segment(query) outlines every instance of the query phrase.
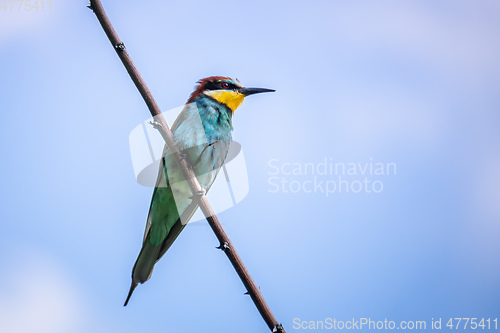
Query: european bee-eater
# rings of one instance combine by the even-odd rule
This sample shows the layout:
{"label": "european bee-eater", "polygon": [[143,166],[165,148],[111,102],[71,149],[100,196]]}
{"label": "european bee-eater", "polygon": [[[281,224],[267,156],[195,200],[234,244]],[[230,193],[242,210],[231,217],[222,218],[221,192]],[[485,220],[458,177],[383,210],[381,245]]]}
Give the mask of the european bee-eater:
{"label": "european bee-eater", "polygon": [[[172,126],[172,131],[177,147],[193,170],[202,188],[208,191],[215,179],[226,158],[232,139],[232,117],[235,111],[242,103],[245,97],[253,94],[274,91],[270,89],[258,88],[245,88],[236,80],[220,76],[214,76],[200,80],[185,106]],[[147,281],[151,276],[154,267],[157,262],[166,252],[184,228],[198,207],[198,203],[193,197],[190,189],[174,159],[165,146],[160,164],[159,172],[149,211],[142,247],[132,271],[132,283],[124,305],[126,306],[136,286]]]}

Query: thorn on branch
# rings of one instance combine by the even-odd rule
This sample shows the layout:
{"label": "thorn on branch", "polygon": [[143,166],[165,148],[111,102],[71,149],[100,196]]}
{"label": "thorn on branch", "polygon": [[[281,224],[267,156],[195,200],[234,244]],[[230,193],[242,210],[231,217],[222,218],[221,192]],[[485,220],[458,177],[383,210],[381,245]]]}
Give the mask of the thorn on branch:
{"label": "thorn on branch", "polygon": [[[245,295],[249,295],[249,291],[248,291],[243,294]],[[260,291],[260,286],[258,288]]]}
{"label": "thorn on branch", "polygon": [[228,242],[224,242],[224,243],[217,247],[216,248],[221,250],[225,252],[226,251],[230,249]]}
{"label": "thorn on branch", "polygon": [[88,4],[90,5],[85,6],[88,8],[93,12],[94,12],[94,9],[91,3]]}
{"label": "thorn on branch", "polygon": [[118,51],[123,51],[125,50],[125,46],[123,42],[121,42],[119,43],[114,45],[115,49]]}
{"label": "thorn on branch", "polygon": [[151,124],[154,128],[158,130],[163,129],[163,127],[161,123],[155,120],[151,121],[148,123]]}
{"label": "thorn on branch", "polygon": [[274,327],[272,332],[274,333],[277,332],[275,333],[280,333],[284,332],[284,329],[282,324],[280,324],[282,323],[278,324]]}

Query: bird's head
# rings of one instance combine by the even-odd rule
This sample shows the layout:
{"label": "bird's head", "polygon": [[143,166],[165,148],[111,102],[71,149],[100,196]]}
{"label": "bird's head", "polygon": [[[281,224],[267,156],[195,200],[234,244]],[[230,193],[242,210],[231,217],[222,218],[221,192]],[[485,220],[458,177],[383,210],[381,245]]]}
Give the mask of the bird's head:
{"label": "bird's head", "polygon": [[205,78],[200,80],[194,91],[189,98],[188,103],[193,102],[198,97],[203,94],[212,98],[218,102],[223,104],[230,108],[234,114],[234,112],[242,103],[245,97],[253,94],[265,92],[273,92],[276,90],[261,88],[246,88],[242,86],[238,80],[234,80],[228,77],[216,76],[211,77]]}

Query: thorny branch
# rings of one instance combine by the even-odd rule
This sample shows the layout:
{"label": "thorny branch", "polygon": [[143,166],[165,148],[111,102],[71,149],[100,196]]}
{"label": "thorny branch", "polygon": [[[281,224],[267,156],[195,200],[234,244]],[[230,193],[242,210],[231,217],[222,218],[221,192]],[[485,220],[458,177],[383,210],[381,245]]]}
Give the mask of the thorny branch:
{"label": "thorny branch", "polygon": [[135,66],[123,43],[118,36],[111,24],[99,0],[90,0],[89,8],[94,12],[102,27],[122,62],[130,76],[146,103],[152,115],[159,124],[158,128],[167,145],[169,150],[173,153],[174,157],[189,185],[193,195],[199,197],[199,205],[213,231],[220,242],[219,248],[226,254],[243,283],[261,315],[272,332],[285,333],[283,326],[276,319],[266,302],[263,296],[235,249],[231,241],[222,227],[215,213],[211,207],[194,173],[189,167],[186,161],[182,157],[174,142],[172,134],[158,106],[146,84]]}

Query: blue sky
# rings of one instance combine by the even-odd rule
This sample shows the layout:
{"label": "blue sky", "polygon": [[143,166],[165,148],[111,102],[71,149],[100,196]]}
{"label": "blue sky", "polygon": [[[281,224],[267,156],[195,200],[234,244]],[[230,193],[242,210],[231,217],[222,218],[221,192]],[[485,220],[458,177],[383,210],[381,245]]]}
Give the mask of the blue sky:
{"label": "blue sky", "polygon": [[[370,318],[374,320],[426,320],[455,317],[495,318],[499,310],[500,162],[499,105],[498,87],[500,82],[499,2],[498,1],[265,1],[103,2],[107,13],[161,108],[167,110],[184,104],[198,79],[215,74],[236,77],[246,86],[275,88],[277,92],[249,97],[234,115],[234,134],[244,149],[249,185],[248,197],[218,216],[271,307],[288,332],[307,332],[293,327],[293,319],[307,320]],[[122,307],[130,282],[130,271],[139,251],[152,190],[136,183],[128,143],[130,132],[150,114],[85,1],[52,1],[50,9],[31,11],[0,9],[1,113],[0,265],[0,332],[161,332],[266,331],[266,327],[225,255],[214,248],[218,244],[209,227],[200,222],[188,226],[157,266],[151,280],[137,288],[127,308]],[[320,164],[326,159],[338,163],[396,163],[396,174],[344,176],[351,184],[366,179],[383,183],[381,193],[308,191],[305,182],[338,180],[338,175],[288,175],[289,165]],[[283,168],[278,179],[298,187],[296,193],[272,190],[273,164]]]}

